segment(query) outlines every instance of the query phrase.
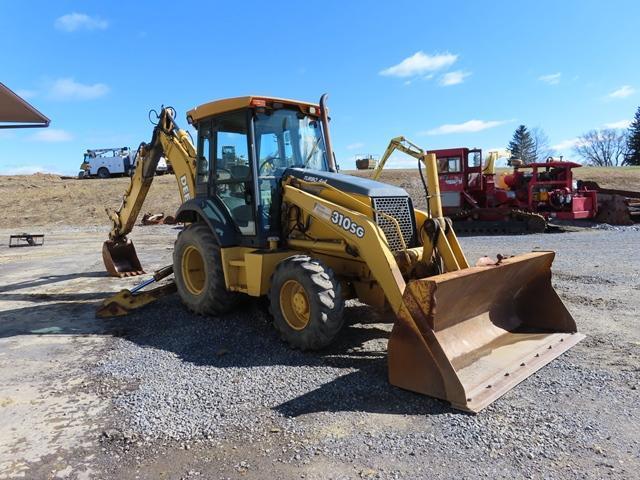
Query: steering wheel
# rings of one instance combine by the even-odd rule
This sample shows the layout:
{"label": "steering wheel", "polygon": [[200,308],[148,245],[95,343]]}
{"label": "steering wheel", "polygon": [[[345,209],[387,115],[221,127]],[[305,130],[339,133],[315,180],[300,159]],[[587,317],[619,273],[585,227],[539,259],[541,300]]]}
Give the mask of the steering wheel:
{"label": "steering wheel", "polygon": [[272,170],[274,169],[274,165],[273,160],[280,157],[277,156],[279,155],[269,155],[260,165],[258,171],[259,176],[262,176],[263,169],[268,165],[270,165]]}

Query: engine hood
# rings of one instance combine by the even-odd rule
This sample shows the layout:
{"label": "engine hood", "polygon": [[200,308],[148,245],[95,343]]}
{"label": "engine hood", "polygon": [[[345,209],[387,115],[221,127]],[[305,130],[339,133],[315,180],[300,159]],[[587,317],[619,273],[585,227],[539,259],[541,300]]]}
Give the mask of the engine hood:
{"label": "engine hood", "polygon": [[363,195],[370,197],[409,197],[408,193],[402,188],[365,178],[349,175],[337,173],[297,168],[289,168],[284,173],[284,177],[291,176],[298,178],[305,181],[326,183],[338,189],[347,193]]}

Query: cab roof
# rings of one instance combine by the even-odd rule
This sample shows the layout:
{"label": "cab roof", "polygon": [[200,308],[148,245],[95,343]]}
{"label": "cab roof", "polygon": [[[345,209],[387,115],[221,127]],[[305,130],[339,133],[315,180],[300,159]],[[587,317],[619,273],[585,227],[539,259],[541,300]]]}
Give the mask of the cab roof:
{"label": "cab roof", "polygon": [[315,110],[315,115],[319,115],[320,109],[318,104],[294,100],[275,97],[250,95],[246,96],[216,100],[203,104],[192,109],[187,112],[187,119],[190,124],[205,118],[227,112],[240,109],[252,107],[262,107],[278,103],[288,107],[298,107],[306,113],[314,113],[309,111],[312,106]]}

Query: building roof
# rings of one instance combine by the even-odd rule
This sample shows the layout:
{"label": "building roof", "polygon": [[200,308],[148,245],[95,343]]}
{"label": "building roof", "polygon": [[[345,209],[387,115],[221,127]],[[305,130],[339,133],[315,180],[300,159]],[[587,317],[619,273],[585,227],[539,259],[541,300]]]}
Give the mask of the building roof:
{"label": "building roof", "polygon": [[0,128],[48,127],[50,120],[35,108],[3,84],[0,82]]}

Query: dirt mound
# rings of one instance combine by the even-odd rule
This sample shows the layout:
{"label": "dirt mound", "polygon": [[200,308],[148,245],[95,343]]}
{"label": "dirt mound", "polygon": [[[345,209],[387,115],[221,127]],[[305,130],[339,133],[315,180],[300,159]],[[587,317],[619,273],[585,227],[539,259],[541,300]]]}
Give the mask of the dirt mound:
{"label": "dirt mound", "polygon": [[[104,180],[93,179],[89,180],[65,179],[53,174],[35,174],[22,176],[0,176],[0,209],[3,213],[2,224],[4,228],[17,228],[40,227],[56,225],[75,226],[87,226],[92,225],[109,227],[110,223],[105,212],[105,208],[115,209],[120,205],[122,197],[129,183],[129,178],[116,178]],[[175,178],[171,176],[162,176],[155,179],[144,205],[143,212],[174,214],[180,203],[180,199]]]}
{"label": "dirt mound", "polygon": [[[3,213],[2,225],[6,228],[24,228],[34,226],[62,225],[71,226],[87,226],[92,225],[108,227],[109,221],[105,212],[105,208],[115,209],[120,205],[122,196],[128,185],[129,178],[98,179],[84,180],[64,178],[54,174],[38,173],[32,175],[16,176],[0,176],[0,208]],[[632,190],[640,190],[640,167],[608,168],[587,167],[575,169],[576,179],[589,179],[598,182],[602,187]],[[172,174],[155,179],[141,213],[149,212],[173,215],[181,202],[176,181]],[[388,169],[383,172],[381,180],[404,188],[411,196],[416,207],[423,209],[427,206],[424,191],[417,169]],[[344,173],[370,178],[372,170],[365,171],[348,171]]]}

